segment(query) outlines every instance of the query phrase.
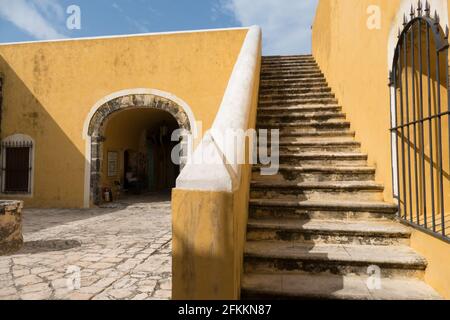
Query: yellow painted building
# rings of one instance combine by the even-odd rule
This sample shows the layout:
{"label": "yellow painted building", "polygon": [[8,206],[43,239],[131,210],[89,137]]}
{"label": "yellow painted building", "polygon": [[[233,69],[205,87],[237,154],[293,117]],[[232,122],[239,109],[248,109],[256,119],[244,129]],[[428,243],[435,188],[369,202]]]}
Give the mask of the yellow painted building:
{"label": "yellow painted building", "polygon": [[[409,23],[411,16],[411,6],[414,6],[414,17],[418,16],[418,1],[396,0],[354,1],[320,0],[313,26],[313,54],[343,108],[350,122],[358,140],[362,142],[362,150],[369,155],[369,162],[378,169],[376,179],[385,186],[384,196],[387,201],[397,201],[394,197],[399,191],[402,199],[403,191],[402,159],[400,155],[399,173],[400,181],[396,181],[397,173],[395,159],[395,139],[391,140],[390,128],[394,127],[391,116],[391,108],[394,98],[392,91],[388,89],[390,73],[393,69],[394,55],[399,39],[399,34],[404,28],[404,15]],[[450,244],[446,241],[437,239],[422,230],[414,229],[411,246],[428,258],[429,263],[425,279],[444,296],[450,299]],[[450,201],[448,116],[442,118],[443,188],[443,196],[437,195],[439,188],[439,181],[436,125],[433,125],[435,195],[434,201],[437,208],[441,196],[445,198],[445,216],[447,235],[450,224]],[[416,210],[415,182],[414,163],[411,167],[411,174],[408,174],[408,163],[405,167],[407,202],[409,207],[409,194],[408,190],[412,190],[412,213],[416,222],[416,212],[420,215],[419,219],[423,225],[423,197],[419,196],[419,210]],[[440,24],[441,34],[444,38],[445,29],[449,24],[449,6],[446,0],[428,1],[432,19],[437,13]],[[419,89],[419,79],[423,77],[425,106],[427,99],[427,85],[425,49],[426,34],[423,30],[422,41],[423,55],[423,74],[420,75],[418,62],[414,65],[416,72],[416,88]],[[446,50],[441,55],[441,89],[442,111],[448,110],[445,70]],[[431,79],[433,90],[433,109],[436,104],[436,59],[433,53],[431,57]],[[430,166],[430,150],[429,135],[425,134],[425,169]],[[428,225],[431,225],[431,184],[427,182],[427,194]],[[409,143],[412,158],[421,156],[419,148],[414,153],[413,142],[413,130],[411,126]],[[415,46],[416,62],[419,53],[418,32],[416,32]],[[426,1],[420,1],[423,17],[426,13]],[[410,107],[412,110],[412,86],[409,82]],[[423,186],[420,182],[421,173],[419,170],[419,193],[423,191]],[[415,102],[419,105],[419,91],[416,91]],[[408,176],[412,176],[412,188],[409,189]],[[409,60],[407,69],[409,74],[413,66]],[[424,177],[428,181],[431,175],[427,170]],[[441,210],[436,220],[439,225]],[[406,60],[411,59],[411,49]],[[434,39],[431,32],[431,47]],[[410,214],[407,206],[407,221]],[[398,125],[401,117],[398,113]],[[414,119],[410,110],[411,121]],[[406,104],[404,97],[404,109]],[[403,208],[403,202],[399,205]],[[438,231],[442,230],[437,226]]]}

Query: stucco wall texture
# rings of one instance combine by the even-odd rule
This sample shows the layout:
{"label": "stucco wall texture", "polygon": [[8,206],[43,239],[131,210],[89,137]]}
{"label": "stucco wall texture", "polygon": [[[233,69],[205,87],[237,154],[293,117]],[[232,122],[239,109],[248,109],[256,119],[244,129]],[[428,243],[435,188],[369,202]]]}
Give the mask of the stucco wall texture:
{"label": "stucco wall texture", "polygon": [[[397,31],[402,22],[403,12],[408,13],[412,3],[417,8],[417,1],[395,0],[360,0],[356,1],[320,0],[313,26],[312,51],[349,120],[358,140],[362,142],[362,148],[369,156],[369,163],[377,168],[376,180],[385,185],[385,201],[393,201],[390,129],[390,107],[388,79],[392,62],[389,58],[397,41]],[[450,299],[450,244],[437,239],[419,231],[414,231],[411,241],[412,247],[426,257],[429,263],[425,280],[445,297]],[[430,0],[432,11],[436,10],[441,18],[441,23],[448,21],[448,5],[446,0]],[[367,28],[367,22],[373,11],[367,9],[371,6],[378,6],[380,14],[380,29],[371,29]]]}
{"label": "stucco wall texture", "polygon": [[122,37],[0,45],[0,73],[4,79],[3,100],[2,138],[18,133],[27,134],[35,140],[34,191],[31,196],[13,198],[24,200],[26,207],[82,207],[85,187],[85,165],[89,158],[86,154],[86,142],[83,138],[83,127],[92,108],[99,100],[118,91],[140,88],[161,90],[173,94],[188,104],[193,111],[196,121],[202,121],[204,132],[212,125],[248,29],[231,29],[203,32],[162,34]]}

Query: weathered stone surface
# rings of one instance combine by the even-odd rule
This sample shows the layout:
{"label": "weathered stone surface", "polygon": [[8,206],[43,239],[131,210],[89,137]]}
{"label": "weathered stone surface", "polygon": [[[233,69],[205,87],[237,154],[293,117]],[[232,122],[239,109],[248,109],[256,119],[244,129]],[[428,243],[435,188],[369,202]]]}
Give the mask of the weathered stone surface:
{"label": "weathered stone surface", "polygon": [[23,244],[22,227],[22,214],[23,202],[19,201],[0,201],[0,255],[12,253],[17,251],[21,248]]}
{"label": "weathered stone surface", "polygon": [[[355,133],[349,130],[351,126],[320,71],[312,56],[263,57],[257,128],[265,129],[280,129],[280,141],[276,145],[281,167],[276,176],[262,176],[260,166],[254,166],[251,186],[250,215],[244,261],[243,298],[368,299],[435,299],[440,297],[421,280],[427,265],[426,261],[409,247],[410,230],[395,221],[396,205],[383,202],[383,186],[375,183],[375,170],[367,165],[368,156],[360,152],[360,144],[355,141]],[[366,282],[371,268],[378,270],[384,289],[372,290]]]}
{"label": "weathered stone surface", "polygon": [[243,294],[249,298],[263,298],[278,297],[284,299],[319,299],[374,300],[423,300],[440,299],[439,295],[421,281],[414,279],[407,279],[403,278],[395,279],[385,278],[381,279],[381,287],[374,289],[369,289],[367,285],[367,277],[323,275],[249,275],[244,278],[243,283]]}
{"label": "weathered stone surface", "polygon": [[102,161],[103,139],[106,122],[111,115],[122,110],[133,108],[148,108],[166,111],[172,115],[178,123],[179,127],[189,132],[191,131],[191,125],[188,116],[181,106],[172,101],[165,98],[147,94],[136,94],[116,98],[99,107],[92,118],[88,130],[88,134],[91,138],[91,193],[95,204],[101,204],[100,180],[100,176]]}
{"label": "weathered stone surface", "polygon": [[[138,198],[119,204],[114,208],[100,208],[89,210],[39,210],[24,210],[24,230],[25,246],[17,253],[0,257],[0,300],[21,299],[31,300],[52,299],[84,300],[139,299],[151,299],[154,295],[159,299],[170,299],[171,281],[171,217],[169,196],[150,196],[146,198]],[[77,288],[72,280],[78,275],[67,270],[79,270],[81,288]]]}

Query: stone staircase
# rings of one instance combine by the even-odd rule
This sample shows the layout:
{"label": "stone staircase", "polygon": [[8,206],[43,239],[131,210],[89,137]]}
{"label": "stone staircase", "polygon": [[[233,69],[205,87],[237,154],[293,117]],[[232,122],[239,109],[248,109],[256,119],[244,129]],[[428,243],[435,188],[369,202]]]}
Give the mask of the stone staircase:
{"label": "stone staircase", "polygon": [[[383,201],[383,186],[375,182],[375,169],[367,165],[367,155],[359,152],[360,144],[354,140],[354,133],[318,66],[312,56],[263,57],[257,127],[263,129],[280,128],[280,141],[279,145],[280,167],[279,173],[274,176],[262,176],[259,165],[254,167],[251,189],[250,214],[244,261],[245,272],[242,285],[242,298],[247,299],[259,298],[282,299],[440,299],[437,293],[422,281],[427,264],[424,258],[409,247],[410,230],[396,221],[397,206]],[[380,271],[381,287],[368,285],[370,267]]]}

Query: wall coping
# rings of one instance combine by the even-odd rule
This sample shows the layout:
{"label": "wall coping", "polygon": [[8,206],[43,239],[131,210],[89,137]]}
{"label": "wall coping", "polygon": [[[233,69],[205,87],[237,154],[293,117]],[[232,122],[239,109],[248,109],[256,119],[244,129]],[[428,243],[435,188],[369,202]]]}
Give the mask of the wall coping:
{"label": "wall coping", "polygon": [[227,134],[231,131],[247,131],[252,104],[253,92],[258,73],[258,61],[261,54],[261,27],[252,25],[249,29],[234,68],[218,112],[211,129],[205,135],[178,178],[176,185],[177,189],[217,192],[223,191],[232,192],[237,189],[240,183],[242,166],[234,160],[236,153],[245,151],[245,141],[235,150],[233,141],[227,141]]}
{"label": "wall coping", "polygon": [[12,46],[32,44],[58,43],[80,41],[102,40],[115,39],[125,38],[148,37],[154,36],[173,35],[185,34],[217,32],[246,30],[249,27],[235,27],[233,28],[227,28],[205,29],[189,30],[179,31],[157,32],[146,33],[130,34],[118,35],[100,36],[69,38],[54,39],[40,40],[24,41],[12,42],[0,43],[0,47]]}

